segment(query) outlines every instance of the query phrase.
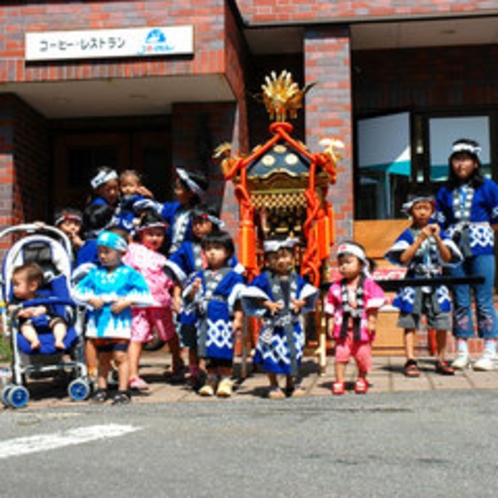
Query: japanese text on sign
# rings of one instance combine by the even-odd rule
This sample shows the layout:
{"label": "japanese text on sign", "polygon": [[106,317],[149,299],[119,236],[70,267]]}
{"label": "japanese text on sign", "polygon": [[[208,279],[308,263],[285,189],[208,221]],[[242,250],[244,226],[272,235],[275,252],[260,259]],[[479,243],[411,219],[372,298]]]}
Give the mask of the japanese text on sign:
{"label": "japanese text on sign", "polygon": [[25,58],[29,61],[93,58],[126,57],[189,54],[193,54],[193,26],[179,26],[177,27],[164,27],[129,29],[78,31],[26,33],[26,43]]}

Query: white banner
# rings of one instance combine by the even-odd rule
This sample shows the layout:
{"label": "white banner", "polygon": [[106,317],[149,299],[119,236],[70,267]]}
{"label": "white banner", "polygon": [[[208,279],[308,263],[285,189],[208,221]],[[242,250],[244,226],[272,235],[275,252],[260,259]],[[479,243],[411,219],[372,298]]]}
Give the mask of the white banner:
{"label": "white banner", "polygon": [[194,50],[194,43],[193,26],[178,26],[174,27],[163,27],[128,29],[46,32],[27,33],[25,37],[25,60],[30,61],[99,58],[144,57],[186,54],[192,54]]}

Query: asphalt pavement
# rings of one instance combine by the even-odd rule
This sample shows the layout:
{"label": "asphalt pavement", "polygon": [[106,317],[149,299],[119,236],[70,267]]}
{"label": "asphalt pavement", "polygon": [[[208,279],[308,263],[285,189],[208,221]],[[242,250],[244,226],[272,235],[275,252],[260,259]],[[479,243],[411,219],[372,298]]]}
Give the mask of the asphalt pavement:
{"label": "asphalt pavement", "polygon": [[373,391],[367,395],[333,397],[327,394],[280,401],[260,399],[258,395],[238,393],[232,401],[135,403],[123,406],[81,404],[49,406],[39,409],[13,410],[4,411],[0,428],[1,496],[31,496],[44,498],[133,497],[203,498],[234,497],[300,498],[306,496],[337,497],[401,497],[496,496],[498,441],[494,434],[498,397],[493,389],[474,389],[461,390],[420,390],[389,392]]}

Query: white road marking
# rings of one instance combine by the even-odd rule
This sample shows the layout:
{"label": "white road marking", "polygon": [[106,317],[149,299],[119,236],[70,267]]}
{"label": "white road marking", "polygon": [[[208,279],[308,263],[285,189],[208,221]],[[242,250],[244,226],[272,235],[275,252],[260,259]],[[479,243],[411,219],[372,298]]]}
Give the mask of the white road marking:
{"label": "white road marking", "polygon": [[106,425],[100,425],[78,428],[59,433],[38,435],[18,438],[0,442],[0,459],[55,449],[68,446],[80,444],[101,439],[117,437],[139,430],[140,428],[129,425],[110,424]]}

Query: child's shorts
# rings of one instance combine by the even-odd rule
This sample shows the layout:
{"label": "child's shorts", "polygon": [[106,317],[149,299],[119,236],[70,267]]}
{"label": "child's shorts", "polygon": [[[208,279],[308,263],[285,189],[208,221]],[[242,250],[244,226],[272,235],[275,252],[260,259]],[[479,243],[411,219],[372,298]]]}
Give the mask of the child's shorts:
{"label": "child's shorts", "polygon": [[168,342],[173,338],[176,332],[171,308],[162,307],[141,308],[132,308],[132,328],[131,341],[135,342],[146,343],[154,340],[153,328],[155,328],[157,335],[160,340]]}
{"label": "child's shorts", "polygon": [[421,324],[421,319],[425,314],[427,327],[437,330],[451,330],[451,316],[449,312],[435,311],[432,299],[430,298],[428,294],[423,294],[422,303],[422,309],[420,314],[409,313],[405,312],[400,312],[397,325],[398,327],[406,329],[419,329]]}
{"label": "child's shorts", "polygon": [[370,342],[360,342],[354,341],[352,332],[348,332],[346,339],[336,339],[335,358],[335,363],[349,363],[351,356],[355,359],[358,369],[363,372],[369,372],[372,367],[372,346]]}
{"label": "child's shorts", "polygon": [[124,339],[92,339],[95,345],[96,349],[98,353],[106,353],[123,352],[127,352],[129,344],[129,341]]}

